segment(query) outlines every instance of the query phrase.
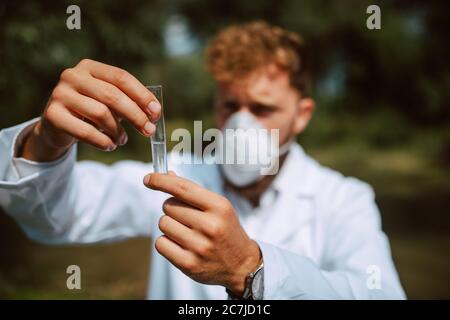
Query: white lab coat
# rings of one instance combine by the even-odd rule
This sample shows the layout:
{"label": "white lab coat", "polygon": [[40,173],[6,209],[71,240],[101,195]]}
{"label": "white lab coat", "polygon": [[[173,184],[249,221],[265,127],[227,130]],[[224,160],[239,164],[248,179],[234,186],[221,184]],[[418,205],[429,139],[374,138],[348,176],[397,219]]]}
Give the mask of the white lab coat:
{"label": "white lab coat", "polygon": [[[223,180],[216,165],[169,165],[176,173],[227,197],[237,210],[241,224],[251,238],[258,242],[264,258],[264,299],[401,299],[405,297],[393,264],[387,239],[381,228],[379,214],[371,187],[355,178],[348,178],[322,166],[305,154],[299,145],[293,144],[287,158],[271,187],[263,194],[259,208],[253,208],[243,198],[224,189]],[[16,147],[34,120],[0,131],[0,204],[8,214],[12,216],[31,239],[47,244],[90,243],[115,240],[144,235],[156,239],[161,233],[158,228],[158,220],[162,213],[161,205],[168,195],[148,189],[142,183],[143,177],[152,170],[152,164],[133,161],[121,161],[111,166],[89,161],[76,162],[76,145],[60,159],[51,163],[38,163],[15,157]],[[148,296],[152,299],[227,299],[224,287],[200,284],[192,280],[172,265],[156,251],[152,249]]]}

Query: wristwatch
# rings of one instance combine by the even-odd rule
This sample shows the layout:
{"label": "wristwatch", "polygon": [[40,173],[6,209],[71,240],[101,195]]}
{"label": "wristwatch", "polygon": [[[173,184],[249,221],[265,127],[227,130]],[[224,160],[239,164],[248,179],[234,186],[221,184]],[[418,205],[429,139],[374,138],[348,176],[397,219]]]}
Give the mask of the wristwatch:
{"label": "wristwatch", "polygon": [[262,300],[264,291],[264,263],[262,262],[255,271],[252,272],[247,275],[245,288],[242,297],[237,296],[227,289],[226,290],[228,294],[229,299],[234,300],[238,300],[242,299],[247,300]]}

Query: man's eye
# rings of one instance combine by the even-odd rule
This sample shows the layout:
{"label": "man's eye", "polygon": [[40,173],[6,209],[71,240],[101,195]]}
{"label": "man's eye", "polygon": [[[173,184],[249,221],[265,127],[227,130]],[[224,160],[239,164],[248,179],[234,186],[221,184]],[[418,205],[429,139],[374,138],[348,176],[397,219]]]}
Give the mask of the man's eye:
{"label": "man's eye", "polygon": [[252,113],[257,116],[267,116],[274,112],[275,110],[274,108],[268,107],[260,107],[252,109]]}

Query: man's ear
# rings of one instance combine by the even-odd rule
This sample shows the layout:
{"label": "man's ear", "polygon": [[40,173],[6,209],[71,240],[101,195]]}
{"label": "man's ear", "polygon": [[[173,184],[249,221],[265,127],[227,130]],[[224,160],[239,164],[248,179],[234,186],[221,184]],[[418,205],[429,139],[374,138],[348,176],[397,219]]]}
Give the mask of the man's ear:
{"label": "man's ear", "polygon": [[315,102],[313,99],[309,98],[303,98],[299,100],[298,105],[298,110],[295,123],[294,122],[293,133],[294,135],[298,134],[304,131],[309,123],[312,117],[315,107]]}

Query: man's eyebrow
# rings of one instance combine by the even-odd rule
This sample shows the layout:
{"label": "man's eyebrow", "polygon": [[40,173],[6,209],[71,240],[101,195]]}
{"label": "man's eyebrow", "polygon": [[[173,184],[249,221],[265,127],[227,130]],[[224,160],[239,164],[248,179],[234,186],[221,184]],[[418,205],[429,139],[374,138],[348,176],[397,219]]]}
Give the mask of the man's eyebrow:
{"label": "man's eyebrow", "polygon": [[271,109],[275,109],[279,107],[278,105],[273,103],[257,102],[252,102],[251,104],[250,102],[250,107],[253,108],[258,108],[256,107]]}

